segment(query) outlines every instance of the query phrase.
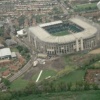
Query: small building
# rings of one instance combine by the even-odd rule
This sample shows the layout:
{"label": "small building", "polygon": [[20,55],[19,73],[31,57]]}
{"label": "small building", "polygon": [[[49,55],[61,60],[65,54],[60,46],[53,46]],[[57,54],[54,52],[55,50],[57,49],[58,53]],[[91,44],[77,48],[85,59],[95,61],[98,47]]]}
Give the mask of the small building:
{"label": "small building", "polygon": [[17,38],[19,36],[26,36],[27,34],[27,32],[23,29],[19,31],[17,31],[17,36],[16,34]]}
{"label": "small building", "polygon": [[16,53],[14,52],[12,52],[11,55],[12,58],[16,58]]}
{"label": "small building", "polygon": [[12,39],[6,39],[5,44],[6,42],[7,47],[8,46],[16,45],[18,43]]}
{"label": "small building", "polygon": [[38,56],[37,54],[38,58],[46,58],[47,56],[47,54],[39,53],[38,52]]}
{"label": "small building", "polygon": [[10,65],[9,70],[16,72],[18,71],[19,67],[17,66],[11,66]]}
{"label": "small building", "polygon": [[0,49],[0,59],[6,58],[10,58],[11,56],[11,52],[10,48],[2,48],[4,49]]}
{"label": "small building", "polygon": [[3,78],[6,78],[11,75],[11,72],[8,70],[7,70],[3,72],[2,75]]}

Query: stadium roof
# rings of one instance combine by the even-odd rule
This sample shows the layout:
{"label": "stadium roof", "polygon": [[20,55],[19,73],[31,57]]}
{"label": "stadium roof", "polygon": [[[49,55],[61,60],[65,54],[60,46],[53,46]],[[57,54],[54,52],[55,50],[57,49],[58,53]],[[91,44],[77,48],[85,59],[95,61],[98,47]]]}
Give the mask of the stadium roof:
{"label": "stadium roof", "polygon": [[2,48],[4,49],[0,49],[0,58],[7,56],[11,56],[11,53],[10,48]]}
{"label": "stadium roof", "polygon": [[62,21],[56,21],[54,22],[46,23],[38,25],[41,27],[44,27],[52,25],[54,25],[62,23]]}
{"label": "stadium roof", "polygon": [[[45,29],[41,28],[42,27],[47,25],[51,25],[51,23],[43,24],[38,26],[32,27],[29,28],[29,29],[31,32],[33,34],[42,41],[52,43],[56,43],[60,44],[70,42],[77,40],[75,39],[84,38],[82,39],[88,38],[94,35],[97,31],[97,29],[93,26],[83,20],[76,17],[74,18],[69,19],[70,21],[83,28],[84,28],[84,30],[80,32],[76,33],[74,33],[62,36],[54,36],[49,34]],[[60,23],[63,21],[59,21],[55,22],[51,22],[54,23],[52,25],[56,23],[57,24],[59,22]]]}

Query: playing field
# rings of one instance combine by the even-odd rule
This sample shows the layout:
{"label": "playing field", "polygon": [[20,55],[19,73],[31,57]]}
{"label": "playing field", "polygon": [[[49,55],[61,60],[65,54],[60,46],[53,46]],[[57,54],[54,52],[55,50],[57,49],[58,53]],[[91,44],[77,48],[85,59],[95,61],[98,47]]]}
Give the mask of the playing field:
{"label": "playing field", "polygon": [[53,36],[62,36],[70,34],[67,30],[64,31],[52,33]]}

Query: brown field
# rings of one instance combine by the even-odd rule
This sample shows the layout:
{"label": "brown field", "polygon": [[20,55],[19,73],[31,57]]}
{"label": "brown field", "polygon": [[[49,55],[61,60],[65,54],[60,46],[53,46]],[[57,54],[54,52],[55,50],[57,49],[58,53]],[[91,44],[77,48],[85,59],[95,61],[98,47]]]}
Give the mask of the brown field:
{"label": "brown field", "polygon": [[89,69],[89,71],[88,69],[85,77],[85,80],[89,83],[93,83],[100,84],[100,69]]}

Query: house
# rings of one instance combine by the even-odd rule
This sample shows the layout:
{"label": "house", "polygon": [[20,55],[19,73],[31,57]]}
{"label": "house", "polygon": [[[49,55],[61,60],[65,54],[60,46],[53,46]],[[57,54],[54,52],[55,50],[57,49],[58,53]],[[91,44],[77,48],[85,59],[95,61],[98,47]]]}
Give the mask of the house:
{"label": "house", "polygon": [[2,78],[6,78],[11,75],[11,72],[8,70],[4,71],[2,74]]}
{"label": "house", "polygon": [[14,52],[12,52],[11,55],[12,58],[16,58],[16,53]]}
{"label": "house", "polygon": [[13,65],[9,67],[9,70],[16,72],[18,71],[19,67]]}
{"label": "house", "polygon": [[17,32],[17,36],[16,34],[17,38],[19,36],[26,36],[27,34],[27,32],[23,29],[18,31]]}

